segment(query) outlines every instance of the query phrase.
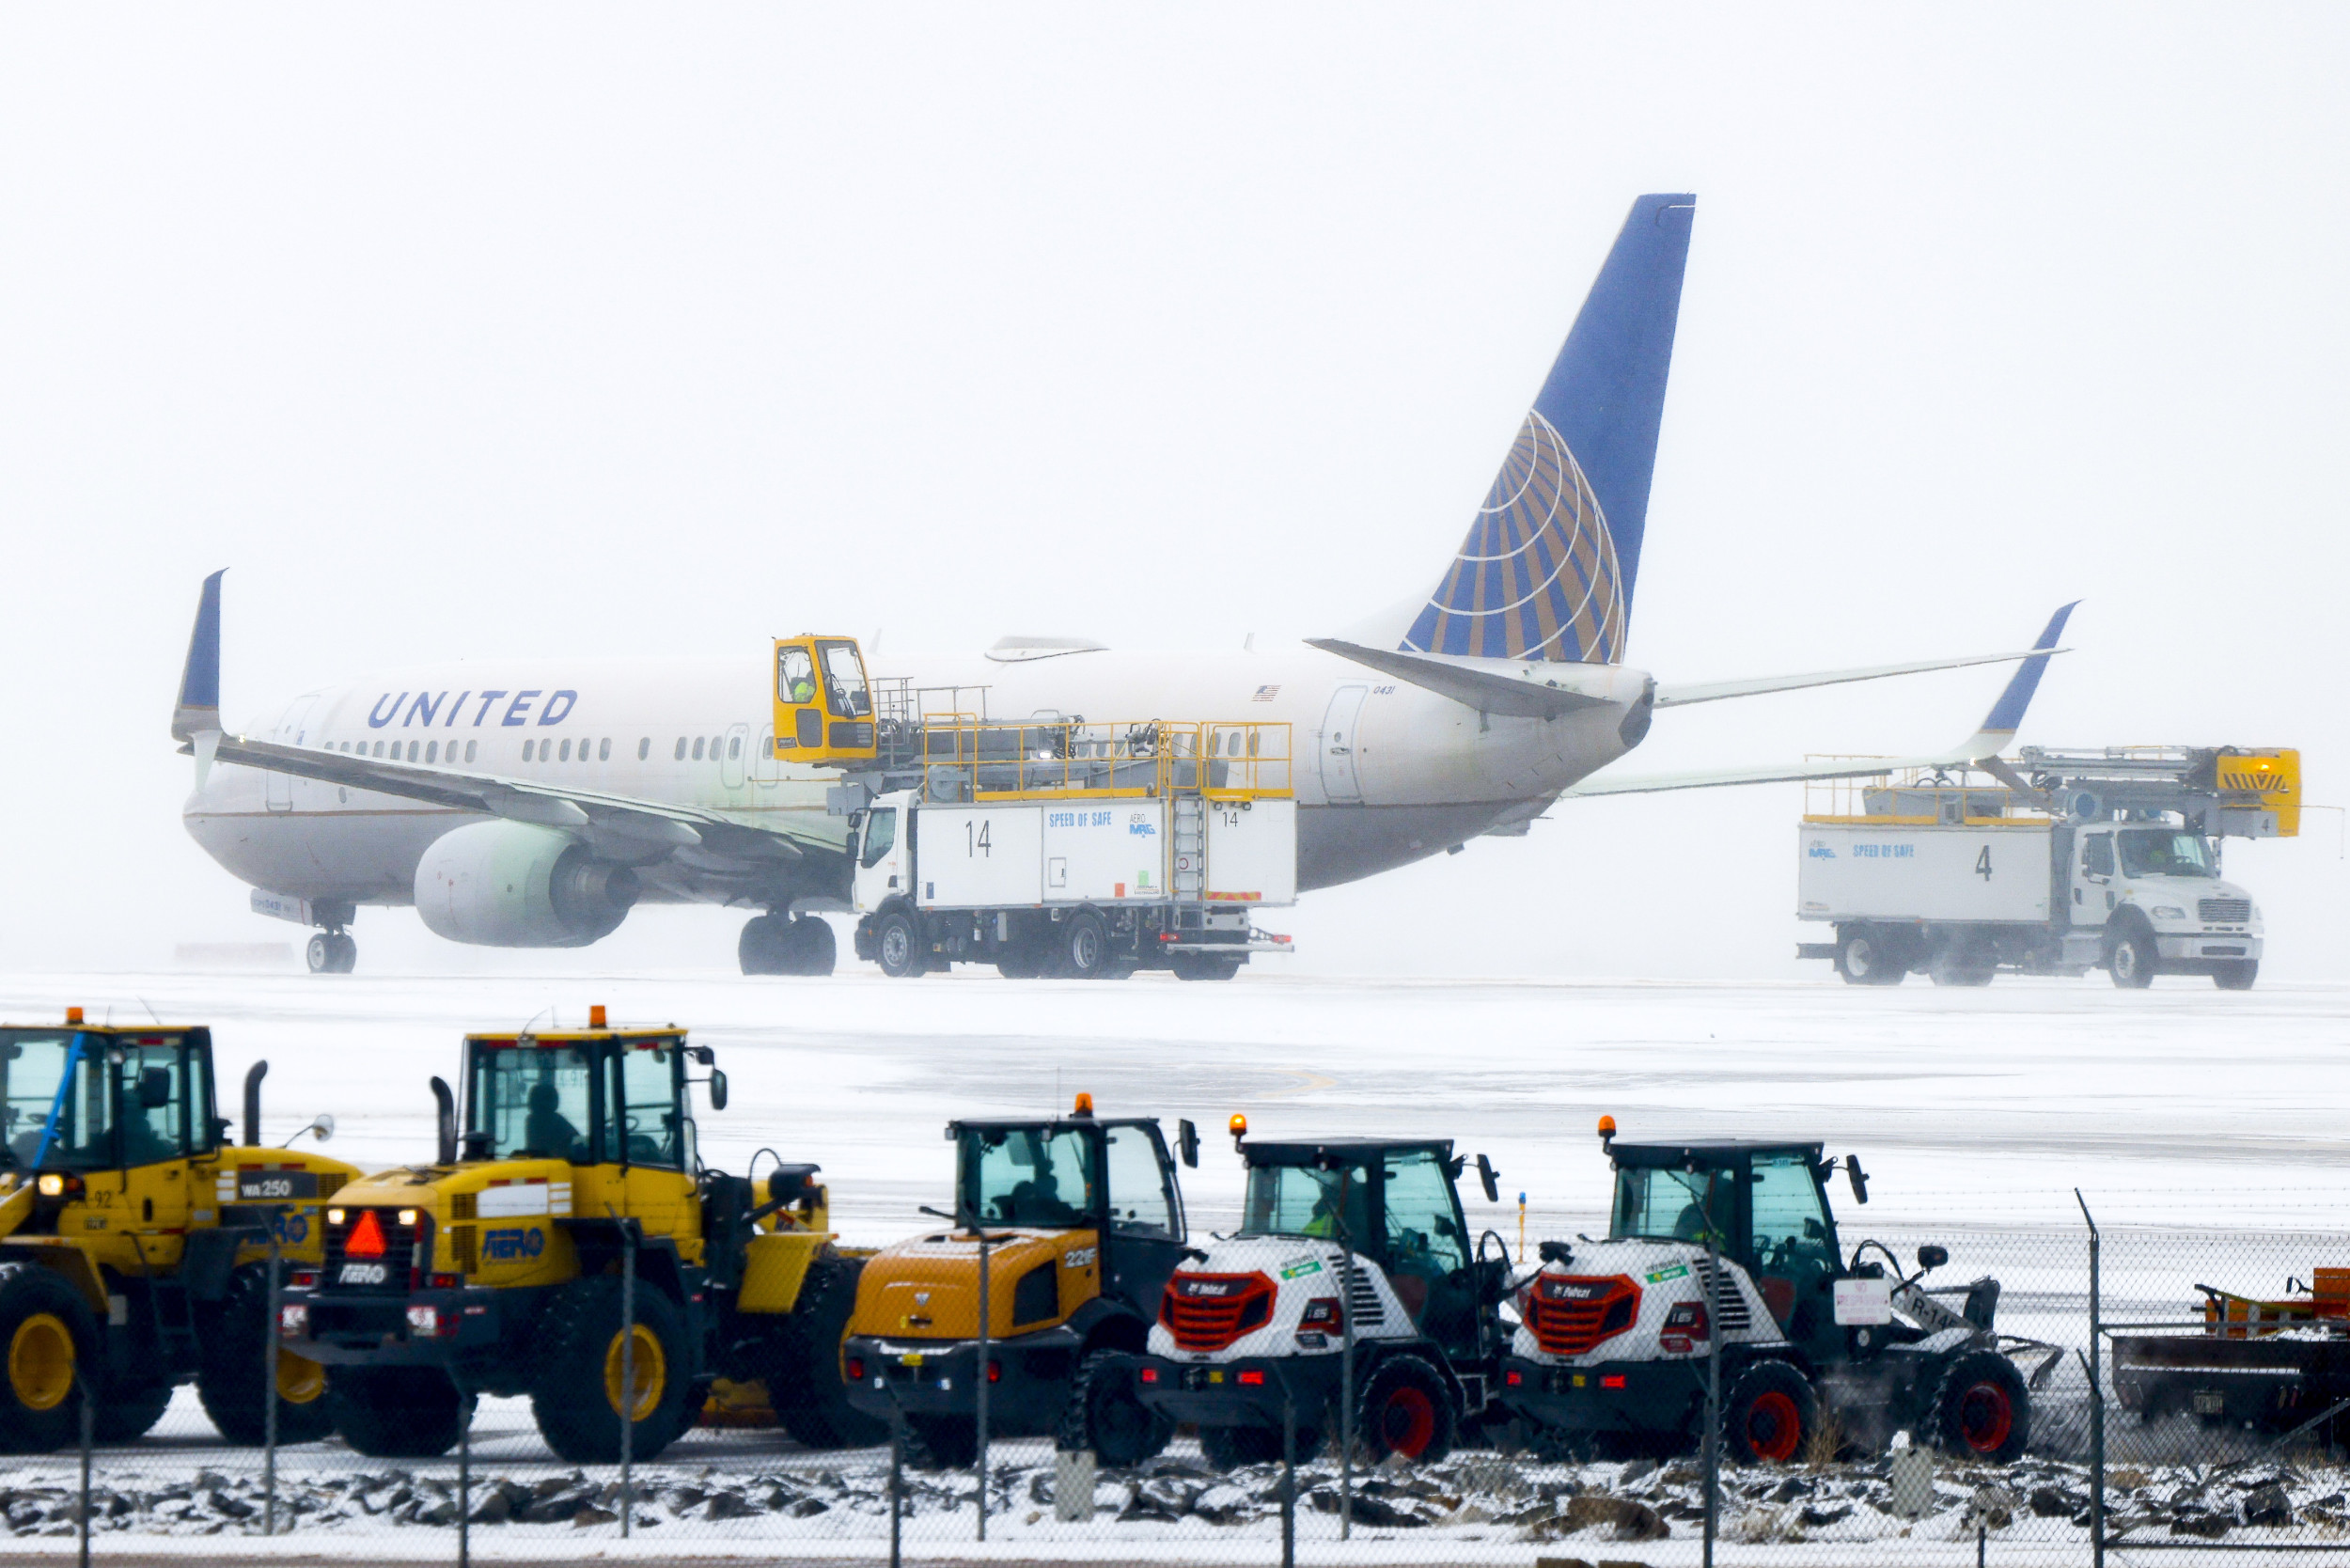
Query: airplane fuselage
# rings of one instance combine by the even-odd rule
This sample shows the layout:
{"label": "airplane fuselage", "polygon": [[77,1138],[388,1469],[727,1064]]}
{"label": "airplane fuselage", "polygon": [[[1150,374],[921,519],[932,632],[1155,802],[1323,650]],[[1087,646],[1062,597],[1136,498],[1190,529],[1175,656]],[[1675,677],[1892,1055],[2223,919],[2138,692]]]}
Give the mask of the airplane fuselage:
{"label": "airplane fuselage", "polygon": [[[1626,724],[1649,682],[1638,670],[1606,669],[1606,704],[1552,720],[1495,716],[1314,649],[1293,646],[1252,653],[1156,653],[1099,650],[1005,662],[979,655],[875,661],[877,677],[905,676],[921,688],[959,687],[993,719],[1287,723],[1300,814],[1299,887],[1331,886],[1408,863],[1536,812],[1552,795],[1630,749],[1640,727]],[[523,660],[399,669],[300,696],[247,733],[288,745],[358,753],[710,809],[812,840],[845,843],[847,822],[826,812],[825,791],[840,772],[783,763],[772,756],[772,700],[763,659],[732,660]],[[317,902],[410,904],[419,858],[435,839],[482,814],[291,776],[223,763],[184,804],[189,833],[224,867],[256,887]],[[823,905],[839,896],[837,857],[810,857],[747,879],[739,867],[698,863],[690,850],[639,868],[646,902]]]}

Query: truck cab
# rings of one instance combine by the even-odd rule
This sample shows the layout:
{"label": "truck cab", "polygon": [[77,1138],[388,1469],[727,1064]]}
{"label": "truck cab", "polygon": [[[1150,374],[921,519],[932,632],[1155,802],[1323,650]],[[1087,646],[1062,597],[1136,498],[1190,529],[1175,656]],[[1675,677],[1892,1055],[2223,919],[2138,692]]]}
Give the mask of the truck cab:
{"label": "truck cab", "polygon": [[2248,989],[2255,982],[2264,939],[2261,913],[2248,890],[2222,879],[2219,843],[2196,828],[2164,821],[2095,821],[2076,826],[2069,879],[2071,926],[2077,932],[2101,932],[2100,957],[2119,986],[2142,988],[2158,973],[2208,974],[2224,989]]}
{"label": "truck cab", "polygon": [[[1163,1286],[1189,1247],[1176,1168],[1155,1118],[1098,1118],[1087,1094],[1065,1118],[959,1120],[946,1129],[956,1149],[955,1200],[948,1224],[884,1249],[865,1265],[845,1352],[851,1403],[875,1419],[902,1419],[923,1462],[956,1467],[969,1463],[975,1449],[984,1280],[989,1431],[1003,1435],[1054,1434],[1069,1447],[1093,1450],[1106,1465],[1136,1464],[1163,1449],[1173,1425],[1149,1418],[1135,1402],[1126,1364],[1143,1346]],[[1187,1121],[1179,1127],[1183,1162],[1197,1165],[1197,1136]]]}

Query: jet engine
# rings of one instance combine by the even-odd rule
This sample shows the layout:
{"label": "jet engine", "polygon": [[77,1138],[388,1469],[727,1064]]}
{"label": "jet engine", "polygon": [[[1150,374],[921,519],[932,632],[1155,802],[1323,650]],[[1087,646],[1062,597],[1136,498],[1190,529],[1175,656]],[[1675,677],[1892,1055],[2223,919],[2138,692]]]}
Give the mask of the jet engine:
{"label": "jet engine", "polygon": [[421,856],[415,877],[415,904],[428,929],[446,939],[476,945],[520,948],[573,947],[590,944],[617,929],[640,894],[639,879],[630,868],[596,858],[588,845],[560,830],[524,823],[497,821],[461,826],[433,842]]}

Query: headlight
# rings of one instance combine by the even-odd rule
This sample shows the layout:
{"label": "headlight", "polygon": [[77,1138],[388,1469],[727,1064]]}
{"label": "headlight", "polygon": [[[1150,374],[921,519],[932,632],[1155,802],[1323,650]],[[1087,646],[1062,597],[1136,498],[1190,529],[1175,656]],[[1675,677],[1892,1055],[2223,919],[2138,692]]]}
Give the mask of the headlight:
{"label": "headlight", "polygon": [[2186,917],[2185,910],[2177,906],[2154,906],[2150,912],[2155,918],[2183,919]]}
{"label": "headlight", "polygon": [[61,1173],[42,1173],[38,1179],[38,1191],[40,1197],[55,1198],[62,1196],[65,1191],[65,1178]]}
{"label": "headlight", "polygon": [[413,1228],[416,1224],[417,1216],[417,1211],[414,1209],[403,1209],[397,1212],[397,1222],[403,1227]]}
{"label": "headlight", "polygon": [[340,1207],[327,1209],[326,1214],[327,1222],[337,1227],[341,1225],[346,1221],[346,1211]]}

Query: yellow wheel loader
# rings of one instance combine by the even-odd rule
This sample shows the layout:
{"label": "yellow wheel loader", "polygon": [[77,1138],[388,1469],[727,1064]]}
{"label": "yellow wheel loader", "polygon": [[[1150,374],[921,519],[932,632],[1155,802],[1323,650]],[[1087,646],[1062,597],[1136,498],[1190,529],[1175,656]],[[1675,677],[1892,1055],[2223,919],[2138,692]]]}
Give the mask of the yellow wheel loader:
{"label": "yellow wheel loader", "polygon": [[[1167,1280],[1188,1249],[1177,1172],[1155,1118],[1097,1118],[1090,1095],[1079,1095],[1066,1119],[955,1121],[946,1130],[958,1154],[954,1229],[919,1235],[876,1253],[865,1265],[845,1356],[852,1403],[876,1419],[903,1419],[916,1464],[960,1468],[975,1459],[980,1379],[987,1386],[989,1432],[994,1435],[1053,1435],[1060,1448],[1093,1450],[1106,1466],[1135,1465],[1163,1450],[1174,1425],[1144,1409],[1132,1388],[1131,1362],[1143,1349]],[[1198,1165],[1197,1130],[1183,1121],[1178,1140],[1184,1164]]]}
{"label": "yellow wheel loader", "polygon": [[317,1271],[297,1278],[280,1317],[284,1344],[326,1366],[335,1427],[354,1450],[377,1457],[431,1457],[455,1445],[477,1395],[529,1396],[542,1437],[572,1463],[609,1463],[620,1457],[624,1420],[634,1458],[651,1458],[692,1424],[715,1379],[765,1383],[775,1414],[811,1448],[881,1442],[886,1429],[850,1408],[841,1385],[840,1352],[861,1262],[837,1248],[816,1165],[778,1165],[759,1196],[751,1181],[701,1167],[688,1087],[704,1083],[713,1110],[725,1108],[728,1088],[713,1054],[674,1026],[610,1028],[599,1006],[586,1030],[469,1035],[464,1042],[462,1134],[456,1095],[436,1077],[440,1145],[432,1164],[381,1172],[344,1189],[325,1215],[325,1252]]}
{"label": "yellow wheel loader", "polygon": [[[230,1443],[261,1443],[268,1419],[269,1283],[265,1261],[274,1236],[286,1269],[317,1263],[321,1208],[357,1170],[317,1153],[259,1146],[259,1063],[246,1079],[243,1144],[229,1144],[227,1120],[216,1116],[211,1032],[202,1027],[91,1027],[74,1008],[62,1027],[0,1027],[0,1351],[7,1358],[0,1392],[0,1452],[43,1452],[77,1443],[82,1388],[96,1395],[94,1435],[100,1442],[129,1442],[154,1426],[178,1385],[194,1379],[207,1413]],[[322,1368],[295,1355],[276,1356],[277,1439],[312,1441],[328,1435]],[[303,1130],[326,1135],[333,1124],[322,1117]]]}

